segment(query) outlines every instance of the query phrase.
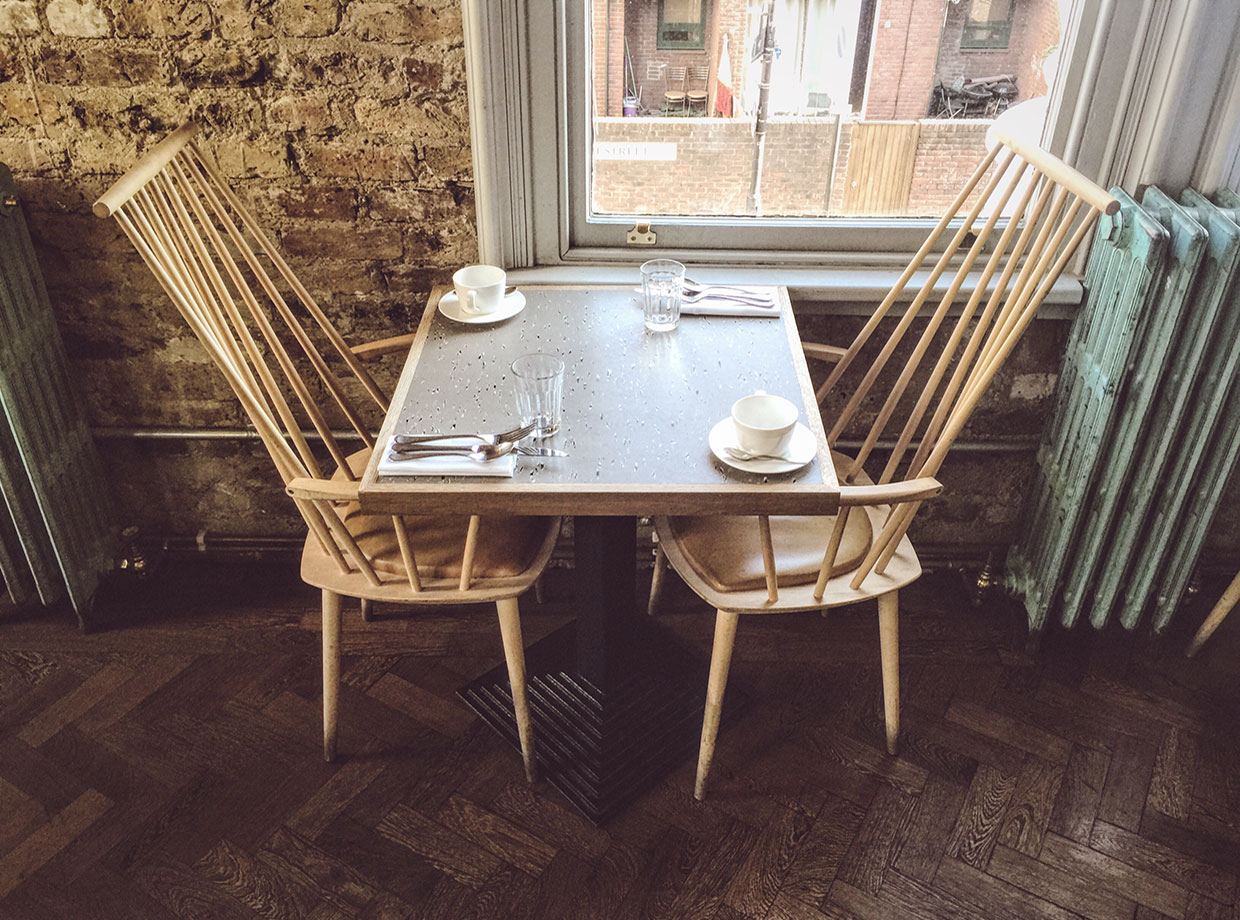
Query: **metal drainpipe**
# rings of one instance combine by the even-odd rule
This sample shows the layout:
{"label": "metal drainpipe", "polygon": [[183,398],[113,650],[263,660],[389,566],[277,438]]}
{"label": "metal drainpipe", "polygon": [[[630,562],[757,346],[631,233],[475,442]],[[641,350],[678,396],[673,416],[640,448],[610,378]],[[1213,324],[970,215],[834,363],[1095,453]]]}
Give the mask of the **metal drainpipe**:
{"label": "metal drainpipe", "polygon": [[[145,544],[159,547],[165,552],[180,554],[225,553],[243,555],[267,553],[299,553],[305,537],[214,535],[204,530],[193,536],[181,535],[156,535],[143,540]],[[91,429],[95,437],[104,440],[137,441],[169,441],[174,442],[207,441],[258,442],[260,438],[256,430],[243,428],[102,427]],[[992,442],[976,441],[956,441],[952,448],[963,453],[991,453],[1014,454],[1035,452],[1040,441],[1039,437],[1025,437]],[[986,557],[984,552],[976,558],[957,558],[947,553],[937,553],[923,549],[923,554],[934,559],[927,566],[937,568],[959,568],[978,564]],[[360,441],[360,436],[352,430],[333,432],[339,441]],[[835,446],[842,450],[856,450],[863,443],[859,440],[840,440]],[[879,441],[875,446],[876,451],[889,450],[893,445],[893,441]],[[322,440],[316,431],[305,431],[306,440]],[[556,562],[562,566],[566,561],[557,558]],[[643,555],[643,564],[650,562]]]}

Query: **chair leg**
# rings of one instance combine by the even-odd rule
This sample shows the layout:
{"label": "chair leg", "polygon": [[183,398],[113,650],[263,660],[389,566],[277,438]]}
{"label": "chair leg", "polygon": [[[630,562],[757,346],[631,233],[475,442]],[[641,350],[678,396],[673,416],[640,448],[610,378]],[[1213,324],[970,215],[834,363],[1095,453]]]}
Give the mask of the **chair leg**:
{"label": "chair leg", "polygon": [[514,710],[527,780],[532,783],[537,780],[537,771],[534,753],[534,744],[531,720],[526,691],[525,658],[517,598],[507,598],[496,602],[505,656],[514,704]]}
{"label": "chair leg", "polygon": [[706,780],[713,759],[723,700],[730,668],[737,625],[739,617],[737,613],[718,610],[713,645],[694,794],[698,801],[704,800]]}
{"label": "chair leg", "polygon": [[880,647],[887,748],[889,754],[896,755],[898,747],[900,706],[899,695],[898,605],[898,591],[893,591],[878,597],[879,613]]}
{"label": "chair leg", "polygon": [[362,618],[364,622],[373,622],[373,600],[363,598],[360,602]]}
{"label": "chair leg", "polygon": [[322,658],[323,680],[323,747],[325,761],[330,762],[335,761],[337,746],[338,706],[340,671],[341,596],[326,590],[322,590]]}
{"label": "chair leg", "polygon": [[660,601],[669,560],[661,545],[656,545],[655,552],[655,560],[648,602],[648,615],[655,615]]}
{"label": "chair leg", "polygon": [[1202,625],[1194,636],[1186,651],[1188,657],[1195,655],[1221,624],[1235,606],[1240,600],[1240,573],[1238,573],[1226,589]]}

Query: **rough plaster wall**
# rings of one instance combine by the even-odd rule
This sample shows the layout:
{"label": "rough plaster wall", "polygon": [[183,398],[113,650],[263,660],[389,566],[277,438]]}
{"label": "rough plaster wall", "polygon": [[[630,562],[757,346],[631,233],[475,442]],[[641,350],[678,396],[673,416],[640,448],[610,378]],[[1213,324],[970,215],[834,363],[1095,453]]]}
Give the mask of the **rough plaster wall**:
{"label": "rough plaster wall", "polygon": [[[92,200],[157,140],[190,117],[202,124],[204,142],[310,289],[352,343],[410,330],[428,288],[477,255],[459,0],[388,3],[355,0],[0,0],[0,160],[11,165],[82,395],[95,426],[239,427],[245,423],[238,406],[175,310],[114,225],[90,214]],[[126,518],[154,532],[296,533],[301,527],[260,447],[230,442],[126,443],[108,440],[103,451]],[[390,387],[398,370],[390,360],[377,374]]]}

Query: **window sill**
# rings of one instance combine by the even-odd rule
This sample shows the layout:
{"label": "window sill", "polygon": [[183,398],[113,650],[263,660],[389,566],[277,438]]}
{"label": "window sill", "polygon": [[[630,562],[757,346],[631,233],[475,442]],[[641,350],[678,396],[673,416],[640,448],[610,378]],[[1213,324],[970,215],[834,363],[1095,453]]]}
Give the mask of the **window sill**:
{"label": "window sill", "polygon": [[[754,267],[739,269],[695,268],[691,274],[695,280],[707,283],[786,285],[798,314],[869,315],[874,305],[883,299],[899,277],[900,271],[889,269],[836,269],[830,270],[767,268]],[[637,266],[548,266],[513,270],[508,273],[508,282],[518,284],[637,284]],[[1064,274],[1053,286],[1038,314],[1041,319],[1065,320],[1074,318],[1085,292],[1078,277]],[[901,301],[906,302],[912,299],[927,273],[919,272],[911,280]],[[946,292],[952,275],[946,272],[936,285],[935,292]],[[958,297],[951,314],[958,313],[964,299]]]}

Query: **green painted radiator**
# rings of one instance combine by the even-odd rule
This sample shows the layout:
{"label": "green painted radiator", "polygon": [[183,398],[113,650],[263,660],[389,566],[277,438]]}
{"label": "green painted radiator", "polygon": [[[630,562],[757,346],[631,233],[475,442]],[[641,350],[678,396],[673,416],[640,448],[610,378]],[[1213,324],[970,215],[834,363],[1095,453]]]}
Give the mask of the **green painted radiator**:
{"label": "green painted radiator", "polygon": [[9,594],[19,603],[37,598],[47,605],[68,596],[83,627],[87,627],[91,602],[102,575],[111,569],[119,546],[115,512],[79,399],[72,392],[68,365],[9,169],[0,163],[0,498],[0,571]]}
{"label": "green painted radiator", "polygon": [[[1068,627],[1085,617],[1100,628],[1114,616],[1132,630],[1150,614],[1155,631],[1164,629],[1180,602],[1223,487],[1240,454],[1240,391],[1231,385],[1240,366],[1240,350],[1233,346],[1240,334],[1240,230],[1229,213],[1190,190],[1177,202],[1153,187],[1137,203],[1119,191],[1121,214],[1101,221],[1086,273],[1087,301],[1075,323],[1057,391],[1055,413],[1043,437],[1022,536],[1009,554],[1005,582],[1025,604],[1031,631],[1038,634],[1053,616]],[[1224,194],[1223,208],[1232,208],[1233,195]]]}

